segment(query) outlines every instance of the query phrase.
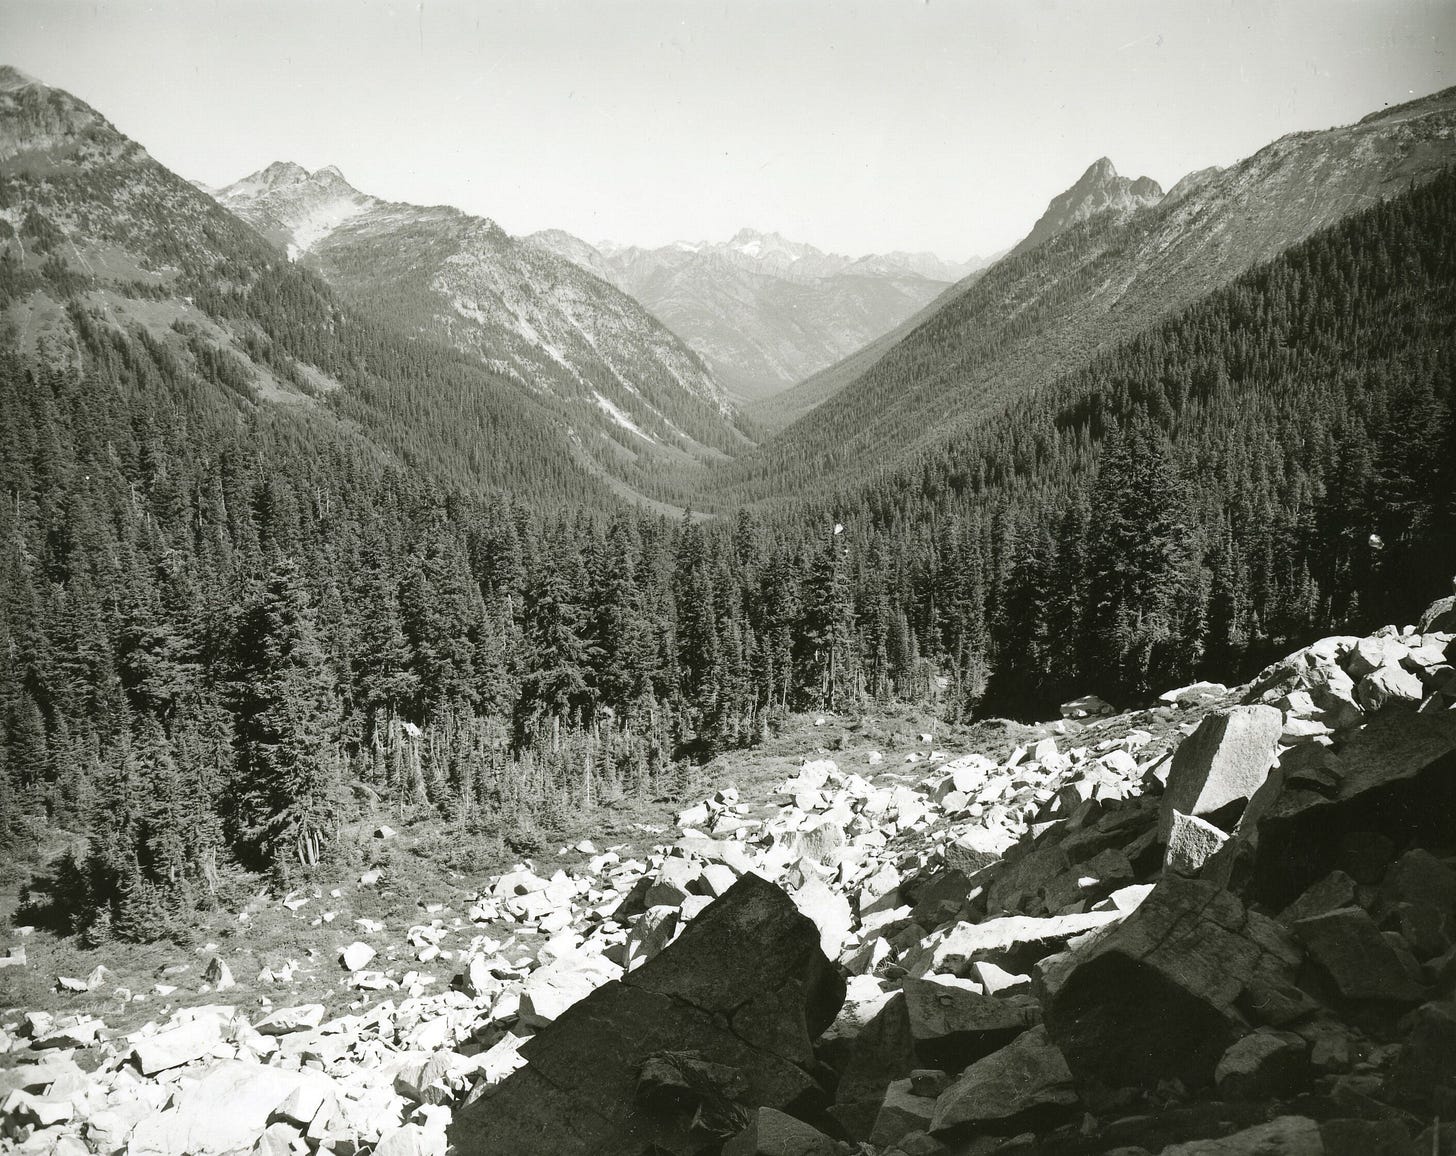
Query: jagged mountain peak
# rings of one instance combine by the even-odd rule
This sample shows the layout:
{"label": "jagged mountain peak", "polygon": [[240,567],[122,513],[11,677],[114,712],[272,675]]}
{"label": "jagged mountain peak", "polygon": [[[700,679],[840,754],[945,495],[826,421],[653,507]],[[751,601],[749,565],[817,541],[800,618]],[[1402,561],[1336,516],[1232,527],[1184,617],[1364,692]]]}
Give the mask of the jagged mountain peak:
{"label": "jagged mountain peak", "polygon": [[278,161],[219,190],[218,198],[225,206],[249,220],[264,235],[287,248],[293,258],[311,249],[337,228],[380,202],[352,187],[337,167],[329,164],[312,172],[293,161]]}
{"label": "jagged mountain peak", "polygon": [[307,180],[309,175],[304,167],[292,161],[277,161],[218,190],[220,197],[244,195],[255,196],[267,191],[300,183]]}
{"label": "jagged mountain peak", "polygon": [[310,172],[307,168],[293,161],[277,161],[222,188],[219,193],[224,197],[241,198],[256,198],[275,191],[293,189],[299,186],[311,185],[326,189],[362,195],[345,178],[337,166],[329,165]]}
{"label": "jagged mountain peak", "polygon": [[1092,163],[1072,186],[1052,199],[1047,209],[1028,235],[1012,252],[1019,253],[1035,247],[1082,221],[1104,211],[1131,211],[1155,204],[1163,198],[1163,191],[1160,185],[1150,177],[1144,176],[1133,179],[1121,176],[1110,159],[1104,155]]}
{"label": "jagged mountain peak", "polygon": [[747,256],[759,259],[781,258],[793,261],[808,256],[823,256],[822,251],[805,243],[791,241],[776,231],[767,232],[746,227],[740,229],[728,243],[728,247]]}
{"label": "jagged mountain peak", "polygon": [[298,163],[290,161],[278,161],[271,164],[254,177],[261,177],[269,184],[274,186],[286,183],[294,183],[308,179],[309,175],[308,170]]}

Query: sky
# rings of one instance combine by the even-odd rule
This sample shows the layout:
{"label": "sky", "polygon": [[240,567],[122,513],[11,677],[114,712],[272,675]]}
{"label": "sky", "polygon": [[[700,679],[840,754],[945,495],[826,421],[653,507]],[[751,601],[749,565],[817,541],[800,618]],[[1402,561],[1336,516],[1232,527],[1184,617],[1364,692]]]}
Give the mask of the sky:
{"label": "sky", "polygon": [[358,189],[391,199],[457,205],[519,233],[560,227],[586,239],[650,245],[727,237],[748,226],[853,255],[904,249],[961,259],[1005,249],[1026,233],[1052,197],[1103,154],[1126,176],[1150,175],[1167,188],[1188,171],[1238,160],[1287,131],[1325,128],[1455,84],[1456,0],[554,0],[88,0],[0,0],[0,60],[84,99],[173,170],[216,187],[278,160],[337,165]]}

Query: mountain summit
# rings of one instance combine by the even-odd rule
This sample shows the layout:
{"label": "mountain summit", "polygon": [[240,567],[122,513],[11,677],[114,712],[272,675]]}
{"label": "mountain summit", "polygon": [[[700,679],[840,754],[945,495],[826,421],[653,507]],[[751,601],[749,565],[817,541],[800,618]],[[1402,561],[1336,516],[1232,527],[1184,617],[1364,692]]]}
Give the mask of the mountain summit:
{"label": "mountain summit", "polygon": [[0,65],[0,91],[9,91],[30,86],[46,87],[35,78],[10,65]]}
{"label": "mountain summit", "polygon": [[516,382],[526,393],[550,397],[569,406],[577,441],[588,457],[608,469],[645,459],[678,461],[734,453],[743,446],[722,390],[700,358],[632,298],[597,275],[583,252],[561,255],[509,235],[496,222],[449,207],[390,202],[357,190],[334,165],[310,171],[295,163],[280,160],[218,191],[218,201],[326,279],[353,306],[416,332],[430,333]]}
{"label": "mountain summit", "polygon": [[291,259],[299,258],[350,219],[382,203],[361,192],[351,186],[337,167],[330,165],[311,173],[295,162],[276,162],[220,190],[217,198],[226,207],[240,213],[271,240],[285,248]]}
{"label": "mountain summit", "polygon": [[1072,186],[1051,200],[1047,209],[1028,235],[1012,250],[1013,254],[1029,250],[1078,223],[1100,213],[1110,211],[1126,212],[1156,204],[1163,198],[1163,190],[1156,181],[1146,176],[1130,179],[1119,175],[1110,158],[1102,157],[1093,163]]}

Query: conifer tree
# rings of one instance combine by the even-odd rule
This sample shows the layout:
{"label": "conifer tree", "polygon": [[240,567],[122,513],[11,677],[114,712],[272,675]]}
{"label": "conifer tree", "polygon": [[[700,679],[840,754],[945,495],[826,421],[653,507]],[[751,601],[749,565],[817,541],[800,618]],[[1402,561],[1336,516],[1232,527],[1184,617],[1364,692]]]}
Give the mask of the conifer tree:
{"label": "conifer tree", "polygon": [[1181,624],[1193,548],[1185,491],[1163,436],[1148,422],[1139,422],[1115,434],[1102,459],[1092,494],[1092,534],[1088,552],[1087,647],[1083,661],[1083,674],[1098,676],[1113,696],[1144,696],[1181,668],[1191,667],[1197,655],[1180,654]]}
{"label": "conifer tree", "polygon": [[562,728],[588,711],[591,697],[587,677],[593,651],[584,637],[584,617],[561,573],[550,567],[534,577],[526,589],[526,664],[516,716],[517,736],[524,744],[534,738],[548,737],[552,753],[560,751]]}
{"label": "conifer tree", "polygon": [[342,783],[335,737],[338,721],[338,702],[334,680],[315,632],[314,611],[296,563],[286,557],[273,567],[260,594],[248,611],[238,631],[238,735],[240,762],[236,801],[237,834],[246,850],[277,867],[315,864],[332,852],[342,807]]}
{"label": "conifer tree", "polygon": [[854,611],[849,578],[849,551],[839,522],[833,528],[808,562],[808,575],[803,590],[802,618],[799,630],[799,664],[798,683],[810,703],[821,708],[837,708],[847,702],[854,685],[852,642],[854,631]]}

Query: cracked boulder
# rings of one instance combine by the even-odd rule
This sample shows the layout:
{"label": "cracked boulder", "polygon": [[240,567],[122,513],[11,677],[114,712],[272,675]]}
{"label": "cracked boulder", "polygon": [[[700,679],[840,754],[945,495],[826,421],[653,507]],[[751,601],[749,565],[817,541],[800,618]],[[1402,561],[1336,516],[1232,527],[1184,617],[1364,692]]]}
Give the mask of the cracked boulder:
{"label": "cracked boulder", "polygon": [[1168,875],[1127,919],[1044,975],[1046,1020],[1050,1035],[1078,1076],[1148,1085],[1173,1076],[1191,1085],[1210,1082],[1217,1062],[1231,1044],[1251,1029],[1239,1006],[1246,993],[1291,984],[1302,953],[1279,924],[1246,909],[1234,895],[1206,882]]}
{"label": "cracked boulder", "polygon": [[834,1019],[844,998],[844,982],[820,948],[820,932],[779,887],[749,873],[693,921],[678,940],[619,981],[610,981],[568,1009],[520,1050],[527,1063],[494,1091],[458,1113],[449,1140],[459,1156],[637,1156],[649,1152],[686,1154],[716,1150],[762,1106],[811,1117],[827,1104],[828,1095],[818,1081],[811,1043]]}
{"label": "cracked boulder", "polygon": [[1010,1135],[1028,1127],[1057,1120],[1070,1113],[1078,1102],[1071,1072],[1060,1051],[1047,1039],[1045,1030],[1039,1026],[1025,1032],[1009,1045],[970,1066],[936,1101],[930,1130],[937,1135],[965,1136],[982,1131]]}
{"label": "cracked boulder", "polygon": [[955,1071],[997,1050],[1039,1021],[1041,1011],[1034,1000],[1002,999],[980,993],[978,985],[946,976],[933,980],[905,977],[902,986],[915,1052],[922,1063]]}
{"label": "cracked boulder", "polygon": [[1246,895],[1277,909],[1291,903],[1339,861],[1342,842],[1356,832],[1386,836],[1397,851],[1412,846],[1439,846],[1450,838],[1450,816],[1456,813],[1456,712],[1424,713],[1381,711],[1348,736],[1331,766],[1332,781],[1320,785],[1289,782],[1258,820],[1254,867]]}

